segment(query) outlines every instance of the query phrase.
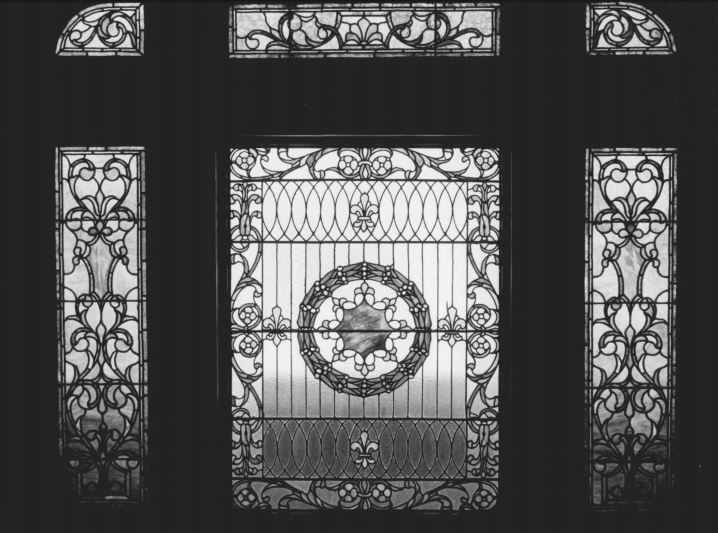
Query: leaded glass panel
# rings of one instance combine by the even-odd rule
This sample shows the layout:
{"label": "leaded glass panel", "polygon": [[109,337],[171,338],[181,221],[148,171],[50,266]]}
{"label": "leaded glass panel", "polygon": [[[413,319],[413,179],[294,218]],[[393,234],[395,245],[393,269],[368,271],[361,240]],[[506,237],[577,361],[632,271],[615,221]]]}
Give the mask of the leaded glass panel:
{"label": "leaded glass panel", "polygon": [[629,2],[617,2],[613,1],[590,3],[586,5],[586,39],[587,51],[592,55],[663,55],[675,53],[676,48],[673,36],[668,26],[657,14],[650,9],[641,5]]}
{"label": "leaded glass panel", "polygon": [[469,148],[274,148],[241,148],[231,151],[231,278],[233,462],[234,502],[239,508],[440,509],[484,509],[494,506],[498,489],[499,246],[501,231],[499,151]]}
{"label": "leaded glass panel", "polygon": [[590,421],[588,437],[592,504],[607,505],[627,502],[650,503],[666,497],[672,489],[671,449],[674,437],[676,272],[676,152],[668,149],[591,149],[587,153],[586,286],[586,388]]}
{"label": "leaded glass panel", "polygon": [[68,484],[74,499],[80,501],[139,501],[143,499],[144,465],[147,449],[146,299],[144,237],[144,151],[140,148],[59,148],[57,152],[56,215],[58,327],[60,423],[60,452],[64,460]]}
{"label": "leaded glass panel", "polygon": [[391,3],[323,3],[288,6],[284,4],[255,4],[234,6],[230,11],[230,57],[244,58],[255,57],[315,57],[432,56],[497,55],[499,51],[499,7],[493,3]]}
{"label": "leaded glass panel", "polygon": [[62,56],[141,56],[144,52],[144,8],[142,4],[136,3],[106,3],[89,7],[83,10],[71,19],[64,29],[57,42],[56,53]]}

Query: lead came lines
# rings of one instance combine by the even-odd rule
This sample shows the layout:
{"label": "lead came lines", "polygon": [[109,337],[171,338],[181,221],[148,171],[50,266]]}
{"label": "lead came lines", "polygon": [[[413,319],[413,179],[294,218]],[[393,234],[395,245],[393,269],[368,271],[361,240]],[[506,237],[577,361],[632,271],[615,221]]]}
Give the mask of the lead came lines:
{"label": "lead came lines", "polygon": [[[465,319],[447,312],[454,309],[454,295],[468,284],[474,307],[494,309],[497,260],[494,244],[499,235],[498,155],[495,150],[465,148],[278,148],[245,148],[232,151],[232,181],[242,187],[260,180],[263,191],[250,208],[235,208],[247,216],[236,220],[250,243],[272,242],[277,253],[269,260],[265,283],[274,283],[273,302],[264,302],[264,316],[276,315],[269,329],[265,318],[253,331],[261,337],[264,349],[282,355],[264,375],[276,392],[278,406],[245,423],[257,433],[235,433],[235,449],[249,450],[262,469],[251,476],[234,475],[236,506],[372,508],[486,508],[492,506],[497,494],[498,436],[495,416],[497,405],[496,341],[491,341],[497,333],[475,321],[470,343]],[[408,435],[424,434],[425,443],[395,439],[397,459],[403,449],[430,454],[397,470],[385,470],[395,454],[382,439],[382,424],[407,424]],[[471,273],[454,267],[455,246],[466,247],[476,258],[476,283],[462,277]],[[460,432],[425,431],[443,413],[449,413]],[[453,358],[465,358],[465,348],[472,352],[469,374],[455,373]],[[349,433],[318,430],[333,419],[343,423]],[[289,419],[275,416],[285,397],[290,401]],[[342,471],[328,470],[324,458],[342,459]],[[299,372],[304,379],[304,405],[299,406],[295,388],[300,385]],[[454,411],[455,389],[465,396],[461,410]],[[329,221],[320,224],[316,214],[309,233],[306,224],[317,210]],[[282,316],[291,318],[279,338],[276,328]],[[342,196],[324,194],[325,209],[315,191],[340,191]],[[401,191],[428,191],[415,206],[412,194]],[[332,411],[324,411],[326,392],[333,398]],[[282,294],[288,294],[293,309],[283,309]],[[463,467],[446,471],[446,457]],[[351,216],[336,224],[337,213],[350,211]],[[310,486],[296,484],[300,476],[309,476]],[[247,382],[234,395],[241,398],[251,383]],[[296,310],[299,286],[306,294]],[[285,257],[290,266],[271,265]],[[408,484],[401,490],[396,478],[404,478]],[[437,264],[430,260],[435,242]],[[441,191],[452,191],[452,201]],[[309,256],[318,250],[316,263]],[[382,197],[392,198],[380,207]],[[467,307],[453,312],[468,313]]]}

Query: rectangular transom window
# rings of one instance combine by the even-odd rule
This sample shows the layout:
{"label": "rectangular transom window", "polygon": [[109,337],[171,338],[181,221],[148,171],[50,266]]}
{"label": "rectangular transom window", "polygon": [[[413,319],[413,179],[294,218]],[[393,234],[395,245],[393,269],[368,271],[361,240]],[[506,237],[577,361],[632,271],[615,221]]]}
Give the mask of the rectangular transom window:
{"label": "rectangular transom window", "polygon": [[456,4],[435,2],[418,4],[392,3],[301,4],[293,7],[283,4],[254,4],[233,6],[230,10],[229,57],[238,58],[277,57],[346,57],[459,56],[493,56],[499,54],[499,6],[494,3],[466,3]]}

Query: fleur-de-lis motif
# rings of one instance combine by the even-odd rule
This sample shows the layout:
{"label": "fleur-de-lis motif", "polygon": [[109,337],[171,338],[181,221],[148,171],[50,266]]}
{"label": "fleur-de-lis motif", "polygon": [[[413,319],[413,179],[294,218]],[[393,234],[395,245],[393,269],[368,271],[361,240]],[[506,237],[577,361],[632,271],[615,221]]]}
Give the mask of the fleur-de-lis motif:
{"label": "fleur-de-lis motif", "polygon": [[455,343],[462,340],[461,335],[461,331],[466,329],[466,321],[458,316],[456,308],[452,306],[447,308],[447,315],[442,318],[438,321],[438,329],[444,332],[439,339],[445,341],[452,347],[456,344]]}
{"label": "fleur-de-lis motif", "polygon": [[374,457],[374,453],[378,451],[379,447],[377,442],[371,441],[366,431],[362,431],[360,435],[359,441],[355,441],[351,443],[351,450],[357,452],[357,456],[354,460],[356,465],[362,468],[366,468],[375,464],[376,460]]}
{"label": "fleur-de-lis motif", "polygon": [[274,342],[277,347],[280,343],[288,338],[286,331],[290,328],[290,323],[287,318],[283,317],[281,309],[276,305],[272,310],[272,315],[269,317],[264,319],[263,324],[265,331],[265,338]]}
{"label": "fleur-de-lis motif", "polygon": [[354,204],[350,207],[350,216],[353,228],[358,232],[371,232],[376,226],[378,215],[378,206],[371,201],[367,193],[362,193],[358,203]]}

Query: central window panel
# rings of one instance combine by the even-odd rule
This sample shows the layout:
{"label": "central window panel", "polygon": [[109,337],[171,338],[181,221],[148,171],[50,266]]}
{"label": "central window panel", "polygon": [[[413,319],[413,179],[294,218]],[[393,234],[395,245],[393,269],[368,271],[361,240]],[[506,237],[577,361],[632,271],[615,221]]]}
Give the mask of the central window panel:
{"label": "central window panel", "polygon": [[232,394],[234,503],[239,508],[294,509],[396,509],[441,510],[486,509],[495,505],[498,488],[498,387],[501,188],[498,150],[481,148],[297,147],[247,147],[230,152]]}

